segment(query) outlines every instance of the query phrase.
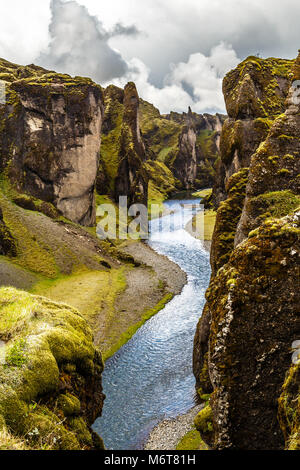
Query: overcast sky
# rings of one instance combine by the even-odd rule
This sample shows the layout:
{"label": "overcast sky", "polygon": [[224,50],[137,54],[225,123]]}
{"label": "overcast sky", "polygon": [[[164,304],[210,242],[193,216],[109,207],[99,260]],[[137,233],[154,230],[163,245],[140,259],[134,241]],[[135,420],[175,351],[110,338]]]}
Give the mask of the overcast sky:
{"label": "overcast sky", "polygon": [[162,112],[177,111],[186,111],[189,105],[195,112],[224,112],[224,102],[221,90],[222,77],[247,56],[259,53],[263,57],[277,57],[294,58],[300,46],[300,1],[293,0],[166,0],[0,0],[0,57],[21,64],[35,63],[51,69],[76,75],[89,76],[102,85],[114,83],[123,87],[129,79],[136,82],[140,96],[156,105]]}

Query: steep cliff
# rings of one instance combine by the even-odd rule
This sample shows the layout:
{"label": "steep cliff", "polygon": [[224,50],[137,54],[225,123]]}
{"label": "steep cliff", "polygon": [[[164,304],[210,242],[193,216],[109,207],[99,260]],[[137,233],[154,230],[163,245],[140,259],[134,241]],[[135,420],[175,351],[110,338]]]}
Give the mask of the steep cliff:
{"label": "steep cliff", "polygon": [[213,199],[216,206],[226,198],[226,183],[231,176],[242,168],[249,167],[251,156],[265,139],[267,135],[273,120],[285,110],[285,101],[289,88],[291,77],[291,69],[292,61],[277,59],[269,59],[265,60],[252,56],[240,64],[237,68],[227,74],[223,82],[223,91],[229,119],[225,121],[220,143],[221,155],[221,163],[219,168],[213,193]]}
{"label": "steep cliff", "polygon": [[[222,167],[218,177],[222,184],[215,188],[214,195],[217,202],[225,198],[218,210],[211,257],[212,277],[206,296],[207,302],[195,336],[194,359],[194,370],[200,394],[213,392],[210,399],[211,413],[210,417],[212,434],[210,443],[216,449],[279,449],[285,446],[280,424],[285,433],[295,433],[295,428],[287,430],[281,404],[281,419],[277,419],[279,398],[286,374],[291,364],[290,345],[300,337],[299,294],[299,213],[296,209],[300,206],[299,167],[299,104],[295,104],[295,89],[291,84],[298,76],[300,57],[296,62],[277,59],[264,60],[250,57],[224,78],[224,92],[229,117],[224,126],[221,138],[221,153]],[[286,442],[290,442],[291,436],[286,436]]]}
{"label": "steep cliff", "polygon": [[173,112],[167,115],[161,115],[159,111],[152,105],[145,101],[141,100],[140,110],[141,118],[141,128],[147,151],[150,159],[163,163],[170,169],[177,180],[177,189],[188,189],[192,187],[202,188],[212,186],[215,180],[216,170],[218,164],[219,154],[220,135],[225,116],[218,114],[214,116],[207,114],[202,115],[192,112],[190,108],[188,112],[180,114]]}
{"label": "steep cliff", "polygon": [[20,192],[24,192],[45,201],[53,203],[64,216],[73,221],[85,225],[93,225],[95,221],[95,205],[94,196],[95,182],[98,169],[103,107],[103,101],[101,87],[95,84],[89,79],[59,74],[34,66],[22,67],[0,60],[0,79],[6,83],[6,103],[0,106],[0,161],[1,169]]}
{"label": "steep cliff", "polygon": [[139,122],[139,98],[134,84],[129,82],[123,90],[112,85],[107,88],[104,93],[105,111],[103,126],[103,136],[101,150],[100,165],[97,180],[97,192],[100,194],[109,194],[117,203],[120,196],[127,196],[129,205],[140,202],[147,205],[148,193],[148,176],[144,166],[146,155],[144,144],[141,136]]}

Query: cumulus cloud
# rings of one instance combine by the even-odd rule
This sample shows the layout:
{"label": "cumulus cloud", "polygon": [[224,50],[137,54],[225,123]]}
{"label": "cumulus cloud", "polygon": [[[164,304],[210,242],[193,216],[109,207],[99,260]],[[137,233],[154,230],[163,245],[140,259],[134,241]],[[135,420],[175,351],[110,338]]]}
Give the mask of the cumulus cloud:
{"label": "cumulus cloud", "polygon": [[222,80],[224,76],[228,71],[236,66],[240,61],[232,47],[222,43],[212,48],[209,56],[199,53],[191,54],[187,62],[181,62],[177,64],[171,64],[170,71],[164,79],[164,84],[160,89],[150,82],[150,69],[140,60],[136,58],[128,62],[128,73],[123,77],[112,82],[119,86],[123,86],[128,81],[134,81],[142,98],[152,103],[161,110],[162,113],[167,113],[172,110],[181,112],[191,106],[193,110],[200,113],[207,112],[224,112],[224,101],[222,91]]}
{"label": "cumulus cloud", "polygon": [[135,26],[124,26],[118,22],[113,29],[109,32],[105,30],[102,24],[96,17],[91,15],[85,6],[83,6],[73,0],[65,2],[58,0],[51,0],[51,7],[52,17],[49,29],[51,39],[47,51],[41,54],[37,61],[42,66],[62,72],[66,72],[72,75],[83,75],[88,76],[100,83],[114,78],[123,76],[127,71],[127,65],[120,53],[109,45],[109,38],[122,35],[131,36],[136,36],[140,33]]}
{"label": "cumulus cloud", "polygon": [[128,81],[135,81],[141,97],[157,106],[163,113],[186,110],[190,105],[196,112],[224,111],[224,102],[221,87],[223,77],[228,70],[236,66],[239,60],[231,46],[221,43],[213,48],[207,56],[199,52],[190,55],[187,61],[169,64],[168,71],[164,77],[161,86],[157,86],[151,79],[151,70],[141,59],[134,57],[127,60],[116,50],[111,47],[110,40],[116,37],[133,38],[143,35],[135,25],[124,26],[120,21],[105,28],[98,18],[90,13],[86,7],[73,0],[64,1],[60,0],[51,0],[52,19],[49,27],[50,41],[47,51],[39,56],[37,62],[45,67],[74,75],[82,75],[89,76],[99,83],[105,86],[112,83],[123,87]]}

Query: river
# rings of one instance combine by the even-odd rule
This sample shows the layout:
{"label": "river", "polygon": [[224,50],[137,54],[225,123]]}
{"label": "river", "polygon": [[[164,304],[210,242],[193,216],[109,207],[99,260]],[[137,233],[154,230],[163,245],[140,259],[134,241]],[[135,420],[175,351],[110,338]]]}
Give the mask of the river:
{"label": "river", "polygon": [[188,411],[195,405],[195,382],[192,369],[193,340],[196,326],[205,302],[205,292],[208,286],[210,275],[209,253],[203,248],[202,243],[187,233],[183,228],[193,215],[191,203],[200,203],[200,200],[170,200],[165,203],[168,209],[174,211],[174,215],[170,215],[151,221],[149,244],[155,251],[168,257],[180,266],[187,274],[188,280],[180,295],[175,296],[161,311],[141,327],[128,343],[106,362],[103,378],[103,386],[106,397],[102,417],[95,422],[94,428],[102,437],[107,449],[116,450],[142,449],[144,443],[153,427],[162,420],[175,417]]}

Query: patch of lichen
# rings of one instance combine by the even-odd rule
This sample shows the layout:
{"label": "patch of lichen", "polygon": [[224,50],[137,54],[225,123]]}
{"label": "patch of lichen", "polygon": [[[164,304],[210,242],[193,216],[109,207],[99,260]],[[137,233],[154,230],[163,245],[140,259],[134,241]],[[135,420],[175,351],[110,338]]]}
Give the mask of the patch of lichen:
{"label": "patch of lichen", "polygon": [[[86,444],[81,437],[81,433],[76,434],[76,426],[71,429],[68,420],[79,415],[83,418],[81,425],[85,425],[85,431],[90,433],[91,421],[85,396],[89,382],[95,387],[87,393],[97,393],[97,401],[94,413],[99,415],[103,399],[101,392],[101,376],[103,365],[98,350],[94,347],[91,330],[77,310],[63,304],[54,303],[45,298],[33,296],[27,293],[10,288],[1,288],[0,303],[0,338],[5,341],[6,354],[22,338],[26,362],[16,364],[9,362],[0,365],[0,414],[12,435],[25,441],[29,447],[67,450],[83,448]],[[92,439],[88,448],[93,448]]]}
{"label": "patch of lichen", "polygon": [[217,212],[215,229],[213,237],[212,253],[213,273],[217,272],[219,268],[227,262],[233,249],[236,230],[242,211],[245,198],[249,168],[243,168],[242,170],[232,176],[227,182],[226,189],[228,196],[226,200],[221,203]]}
{"label": "patch of lichen", "polygon": [[295,365],[290,368],[286,376],[286,379],[282,388],[282,393],[279,399],[278,417],[282,432],[283,432],[285,440],[285,446],[286,450],[300,450],[300,365]]}

